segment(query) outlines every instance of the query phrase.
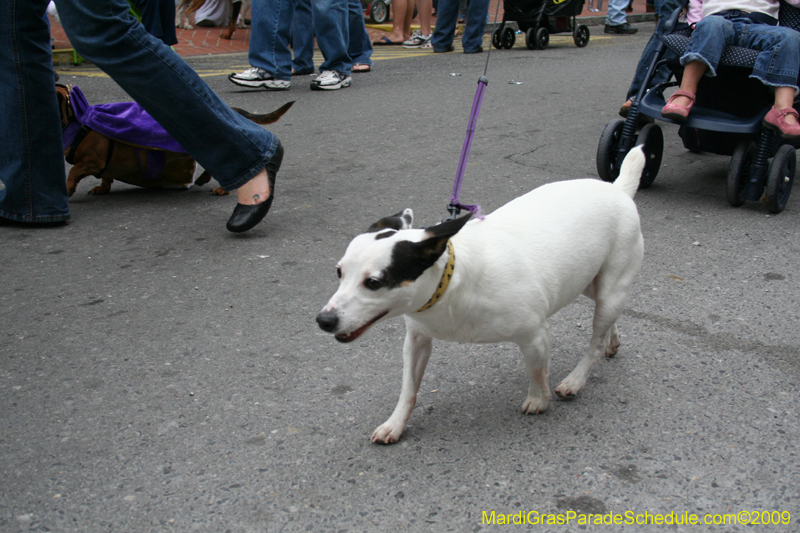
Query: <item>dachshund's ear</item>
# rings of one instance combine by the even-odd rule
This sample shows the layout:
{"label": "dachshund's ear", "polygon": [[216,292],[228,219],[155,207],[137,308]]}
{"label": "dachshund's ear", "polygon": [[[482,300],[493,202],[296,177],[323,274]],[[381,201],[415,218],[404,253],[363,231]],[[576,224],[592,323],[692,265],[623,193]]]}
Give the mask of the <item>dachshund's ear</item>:
{"label": "dachshund's ear", "polygon": [[69,89],[66,85],[56,84],[56,89],[58,106],[61,119],[62,127],[69,123],[69,101],[68,97],[69,93]]}

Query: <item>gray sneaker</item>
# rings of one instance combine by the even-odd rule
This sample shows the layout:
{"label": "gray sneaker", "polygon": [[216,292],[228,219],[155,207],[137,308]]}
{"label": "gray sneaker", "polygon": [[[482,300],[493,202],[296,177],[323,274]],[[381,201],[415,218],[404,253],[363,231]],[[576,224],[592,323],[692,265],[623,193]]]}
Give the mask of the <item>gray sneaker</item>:
{"label": "gray sneaker", "polygon": [[415,30],[409,40],[403,42],[402,45],[405,48],[421,48],[425,45],[430,43],[432,38],[432,34],[428,36],[423,36],[419,30]]}
{"label": "gray sneaker", "polygon": [[351,86],[352,80],[351,76],[344,76],[335,71],[327,70],[321,73],[318,77],[311,81],[311,90],[334,90]]}
{"label": "gray sneaker", "polygon": [[265,70],[257,67],[252,67],[239,74],[235,73],[230,74],[228,78],[232,83],[245,87],[258,88],[262,87],[268,90],[274,91],[287,90],[291,88],[291,82],[287,80],[279,80]]}

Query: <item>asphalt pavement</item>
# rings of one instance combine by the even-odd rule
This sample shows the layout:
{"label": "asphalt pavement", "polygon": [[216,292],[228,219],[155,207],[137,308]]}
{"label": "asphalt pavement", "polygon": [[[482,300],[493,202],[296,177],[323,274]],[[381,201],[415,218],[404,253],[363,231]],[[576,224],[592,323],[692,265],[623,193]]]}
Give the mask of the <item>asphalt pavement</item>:
{"label": "asphalt pavement", "polygon": [[[380,323],[359,340],[343,346],[317,328],[314,318],[337,286],[335,265],[351,238],[385,215],[411,206],[418,225],[431,225],[444,217],[476,87],[488,55],[379,53],[373,72],[354,75],[353,87],[333,92],[310,91],[308,76],[295,78],[290,92],[243,90],[224,77],[247,66],[245,54],[189,57],[189,62],[227,103],[256,112],[268,112],[293,99],[297,102],[279,123],[270,126],[286,147],[272,211],[254,230],[237,236],[224,230],[236,198],[211,196],[214,183],[184,191],[148,190],[115,182],[108,196],[86,195],[98,181],[87,177],[71,200],[72,220],[64,227],[29,229],[0,225],[0,531],[107,532],[484,531],[797,531],[800,518],[800,284],[800,192],[778,216],[756,201],[734,209],[725,200],[726,157],[685,151],[674,126],[665,124],[664,164],[653,186],[637,195],[646,246],[644,264],[619,324],[623,342],[617,357],[596,364],[587,385],[572,402],[553,399],[549,411],[536,417],[519,414],[527,384],[516,346],[436,343],[416,408],[401,442],[386,447],[369,442],[372,430],[389,416],[399,394],[404,326],[400,318]],[[655,26],[645,22],[636,36],[605,36],[595,28],[587,48],[577,48],[569,35],[554,35],[548,50],[492,50],[488,65],[488,82],[460,198],[489,212],[524,192],[551,181],[596,176],[595,155],[600,134],[622,103],[639,54]],[[551,318],[552,388],[574,367],[589,342],[592,308],[582,298]],[[90,66],[63,68],[62,81],[80,86],[91,104],[128,100],[121,88]],[[780,521],[780,525],[745,526],[754,521]]]}

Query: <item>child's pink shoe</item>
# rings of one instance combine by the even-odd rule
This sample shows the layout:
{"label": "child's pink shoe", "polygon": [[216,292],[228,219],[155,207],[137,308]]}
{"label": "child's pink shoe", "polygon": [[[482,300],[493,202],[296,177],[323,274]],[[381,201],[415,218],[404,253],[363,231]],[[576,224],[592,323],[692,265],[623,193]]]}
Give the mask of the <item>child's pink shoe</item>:
{"label": "child's pink shoe", "polygon": [[798,113],[794,108],[787,108],[778,110],[773,106],[763,120],[763,125],[780,132],[782,138],[795,142],[800,141],[800,124],[790,124],[786,123],[785,118],[788,114],[794,116],[796,120],[800,120]]}
{"label": "child's pink shoe", "polygon": [[[688,118],[688,116],[696,98],[696,94],[683,90],[677,90],[667,101],[666,105],[662,109],[661,113],[663,117],[678,122],[685,122]],[[689,98],[690,102],[688,106],[684,106],[673,103],[674,99],[681,96]]]}

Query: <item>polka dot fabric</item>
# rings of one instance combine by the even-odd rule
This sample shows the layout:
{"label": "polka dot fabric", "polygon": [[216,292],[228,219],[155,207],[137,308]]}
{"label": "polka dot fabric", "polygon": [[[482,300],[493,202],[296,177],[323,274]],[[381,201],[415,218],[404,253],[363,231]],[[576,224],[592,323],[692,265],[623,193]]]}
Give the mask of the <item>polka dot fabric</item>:
{"label": "polka dot fabric", "polygon": [[[722,65],[738,67],[752,67],[754,64],[759,52],[755,50],[734,46],[727,46],[719,63]],[[690,32],[687,30],[680,30],[670,34],[662,36],[662,40],[668,48],[681,57],[686,51],[690,42]],[[780,2],[779,20],[779,24],[800,31],[800,9],[790,5],[784,2]]]}

